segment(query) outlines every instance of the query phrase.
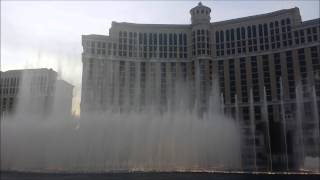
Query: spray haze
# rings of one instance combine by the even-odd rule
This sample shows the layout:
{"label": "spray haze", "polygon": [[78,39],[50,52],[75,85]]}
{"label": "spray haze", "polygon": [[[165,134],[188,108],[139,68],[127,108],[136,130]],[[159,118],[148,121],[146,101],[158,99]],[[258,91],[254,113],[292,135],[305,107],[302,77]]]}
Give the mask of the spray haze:
{"label": "spray haze", "polygon": [[[183,88],[178,88],[182,95],[175,97],[177,103],[161,113],[155,104],[147,104],[145,109],[120,111],[115,108],[103,111],[87,114],[79,120],[62,114],[58,106],[54,105],[57,98],[63,96],[64,92],[55,90],[53,103],[47,110],[37,104],[30,104],[30,88],[28,83],[21,83],[19,94],[19,100],[14,114],[3,119],[1,128],[1,167],[5,170],[40,171],[104,172],[121,170],[132,171],[136,170],[149,171],[179,171],[202,170],[230,170],[239,169],[241,165],[240,158],[240,142],[239,129],[231,118],[225,117],[221,111],[218,92],[213,92],[210,102],[211,113],[204,113],[201,119],[195,107],[191,109],[187,106],[188,93],[184,93]],[[26,75],[23,82],[28,82]]]}

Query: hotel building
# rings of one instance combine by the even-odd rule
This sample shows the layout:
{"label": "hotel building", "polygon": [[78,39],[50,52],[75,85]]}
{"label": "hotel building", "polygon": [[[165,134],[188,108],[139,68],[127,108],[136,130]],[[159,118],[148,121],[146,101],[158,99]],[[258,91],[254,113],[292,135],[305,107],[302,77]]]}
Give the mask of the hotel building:
{"label": "hotel building", "polygon": [[191,24],[176,25],[170,24],[141,24],[121,22],[113,22],[108,35],[82,35],[82,41],[83,51],[82,55],[83,69],[82,80],[81,115],[98,111],[113,110],[125,111],[134,109],[138,111],[151,104],[155,104],[162,112],[173,106],[178,96],[186,97],[183,92],[187,92],[188,106],[197,108],[200,115],[204,112],[210,111],[209,101],[211,93],[218,91],[221,95],[225,113],[235,117],[239,117],[243,133],[243,151],[242,156],[244,169],[269,170],[296,170],[303,166],[303,157],[319,155],[319,148],[314,148],[320,143],[319,136],[320,80],[320,18],[303,22],[298,8],[285,9],[269,13],[217,22],[210,22],[211,9],[200,3],[190,10],[191,18]]}
{"label": "hotel building", "polygon": [[57,116],[70,117],[71,115],[72,102],[73,86],[67,82],[58,78],[57,72],[56,72],[51,69],[41,68],[43,69],[33,69],[11,70],[0,73],[0,108],[1,118],[13,115],[18,110],[33,116],[47,117],[53,113]]}

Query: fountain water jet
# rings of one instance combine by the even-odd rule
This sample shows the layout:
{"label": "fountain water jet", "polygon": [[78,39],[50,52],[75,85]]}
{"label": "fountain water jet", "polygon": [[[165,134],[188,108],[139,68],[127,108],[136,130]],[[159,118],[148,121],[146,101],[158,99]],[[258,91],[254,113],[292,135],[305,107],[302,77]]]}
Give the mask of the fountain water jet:
{"label": "fountain water jet", "polygon": [[[242,129],[239,115],[240,111],[239,113],[239,108],[238,97],[235,93],[235,117],[238,129],[240,130]],[[240,141],[240,148],[242,145],[242,141]],[[239,157],[239,161],[241,162],[241,157]],[[242,165],[241,168],[240,170],[242,170]],[[240,149],[242,149],[241,147]]]}
{"label": "fountain water jet", "polygon": [[264,87],[263,106],[263,110],[264,118],[266,126],[266,132],[268,147],[269,161],[270,167],[270,171],[272,171],[272,156],[271,145],[270,130],[269,125],[269,121],[268,116],[269,118],[268,111],[268,105],[266,95],[267,97],[266,92],[266,88]]}
{"label": "fountain water jet", "polygon": [[314,128],[314,138],[316,149],[317,156],[318,160],[318,169],[320,172],[320,149],[319,145],[320,141],[319,124],[319,116],[317,100],[316,91],[315,86],[312,87],[312,92],[313,110]]}
{"label": "fountain water jet", "polygon": [[255,127],[256,129],[255,125],[254,114],[254,110],[253,93],[251,88],[250,90],[250,127],[252,135],[253,151],[253,157],[254,155],[253,160],[254,162],[253,163],[255,171],[257,171],[256,153],[256,142]]}
{"label": "fountain water jet", "polygon": [[289,168],[288,161],[288,157],[287,140],[287,131],[286,122],[285,113],[284,104],[283,89],[283,85],[281,77],[279,80],[280,86],[280,100],[279,98],[280,102],[281,114],[281,119],[283,130],[284,141],[285,153],[286,169],[288,172]]}
{"label": "fountain water jet", "polygon": [[298,164],[300,164],[303,166],[300,168],[304,169],[303,167],[304,162],[303,162],[305,157],[304,152],[304,144],[303,131],[303,127],[302,120],[303,116],[302,114],[304,111],[304,102],[302,96],[302,88],[300,84],[298,84],[296,88],[296,126],[296,130],[298,138],[297,140],[298,142],[298,147],[300,148],[299,151],[301,152],[298,152],[299,154]]}

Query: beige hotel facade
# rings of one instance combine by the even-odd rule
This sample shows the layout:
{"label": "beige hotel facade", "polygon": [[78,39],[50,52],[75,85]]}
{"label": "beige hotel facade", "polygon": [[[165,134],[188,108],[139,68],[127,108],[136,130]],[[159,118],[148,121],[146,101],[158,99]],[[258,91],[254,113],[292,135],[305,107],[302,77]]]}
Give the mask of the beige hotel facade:
{"label": "beige hotel facade", "polygon": [[[216,22],[210,22],[211,9],[200,3],[190,10],[191,18],[191,24],[176,25],[168,24],[140,24],[121,22],[113,22],[108,35],[82,35],[82,41],[83,51],[82,55],[83,69],[82,80],[81,115],[108,110],[121,111],[133,110],[140,111],[152,104],[162,112],[174,107],[177,100],[188,98],[185,102],[189,108],[197,107],[200,115],[210,110],[209,101],[213,91],[219,94],[224,105],[224,112],[234,117],[239,117],[243,131],[243,163],[247,169],[260,169],[264,170],[277,169],[295,170],[304,162],[302,157],[320,155],[316,145],[320,144],[319,137],[319,118],[320,84],[320,19],[302,21],[298,7],[258,15]],[[250,152],[254,143],[254,155]],[[252,125],[250,119],[254,120],[252,133]],[[301,151],[300,145],[304,147]]]}

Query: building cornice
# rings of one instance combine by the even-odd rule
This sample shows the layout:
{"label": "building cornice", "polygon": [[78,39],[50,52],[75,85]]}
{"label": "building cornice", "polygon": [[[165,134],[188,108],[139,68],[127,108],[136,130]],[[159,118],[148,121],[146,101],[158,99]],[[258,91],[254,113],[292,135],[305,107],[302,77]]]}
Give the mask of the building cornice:
{"label": "building cornice", "polygon": [[112,24],[112,28],[124,28],[128,27],[133,28],[157,28],[163,29],[187,29],[191,28],[191,24],[140,24],[136,23],[120,22],[113,21]]}
{"label": "building cornice", "polygon": [[320,27],[320,18],[316,18],[318,19],[313,19],[305,21],[304,21],[299,25],[296,26],[296,28],[304,27],[308,26],[319,25]]}
{"label": "building cornice", "polygon": [[299,12],[299,8],[298,7],[294,7],[296,8],[284,9],[268,13],[256,15],[244,17],[233,19],[223,21],[215,22],[211,23],[212,26],[225,25],[227,25],[239,23],[243,23],[243,22],[256,20],[269,18],[285,14],[293,13],[292,14]]}

